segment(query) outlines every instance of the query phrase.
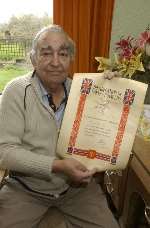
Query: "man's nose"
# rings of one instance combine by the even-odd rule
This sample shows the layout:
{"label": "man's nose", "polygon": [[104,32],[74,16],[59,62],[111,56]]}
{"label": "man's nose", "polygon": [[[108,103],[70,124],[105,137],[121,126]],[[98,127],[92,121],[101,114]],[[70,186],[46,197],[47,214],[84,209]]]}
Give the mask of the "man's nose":
{"label": "man's nose", "polygon": [[54,53],[51,60],[51,64],[53,64],[55,66],[59,65],[60,61],[59,63],[59,57],[58,53]]}

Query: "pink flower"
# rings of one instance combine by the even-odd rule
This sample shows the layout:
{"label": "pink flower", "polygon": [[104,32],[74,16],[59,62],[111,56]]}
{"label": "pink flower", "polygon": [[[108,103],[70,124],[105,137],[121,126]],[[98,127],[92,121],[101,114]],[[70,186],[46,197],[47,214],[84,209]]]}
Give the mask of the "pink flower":
{"label": "pink flower", "polygon": [[150,30],[147,30],[142,33],[140,35],[137,41],[138,45],[140,48],[144,48],[145,45],[148,41],[150,44]]}

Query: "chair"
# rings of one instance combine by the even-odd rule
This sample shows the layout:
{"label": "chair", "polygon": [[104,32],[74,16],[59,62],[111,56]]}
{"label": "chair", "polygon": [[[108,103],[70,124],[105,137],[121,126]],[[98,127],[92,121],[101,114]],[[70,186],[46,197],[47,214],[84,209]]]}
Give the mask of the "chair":
{"label": "chair", "polygon": [[0,169],[0,190],[5,183],[5,177],[8,176],[8,170]]}

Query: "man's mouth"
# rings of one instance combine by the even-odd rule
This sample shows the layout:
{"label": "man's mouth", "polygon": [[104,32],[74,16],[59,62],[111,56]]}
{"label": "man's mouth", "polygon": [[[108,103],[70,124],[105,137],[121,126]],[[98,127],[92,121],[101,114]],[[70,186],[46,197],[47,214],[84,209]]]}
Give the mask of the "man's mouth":
{"label": "man's mouth", "polygon": [[61,74],[61,71],[49,71],[50,74],[52,74],[56,75]]}

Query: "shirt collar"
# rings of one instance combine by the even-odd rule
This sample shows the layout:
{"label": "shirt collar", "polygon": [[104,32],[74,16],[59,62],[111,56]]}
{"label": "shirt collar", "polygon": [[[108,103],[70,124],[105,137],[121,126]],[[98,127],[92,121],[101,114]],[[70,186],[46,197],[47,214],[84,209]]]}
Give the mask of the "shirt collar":
{"label": "shirt collar", "polygon": [[[42,83],[39,78],[38,78],[36,74],[35,75],[36,79],[38,82],[40,89],[42,98],[48,95],[48,93],[46,89],[44,87]],[[64,94],[63,99],[66,99],[67,101],[68,96],[66,87],[65,83],[66,81],[63,83],[64,87]]]}
{"label": "shirt collar", "polygon": [[48,94],[47,90],[46,90],[41,82],[38,77],[37,78],[41,92],[42,97],[45,96],[49,95]]}

